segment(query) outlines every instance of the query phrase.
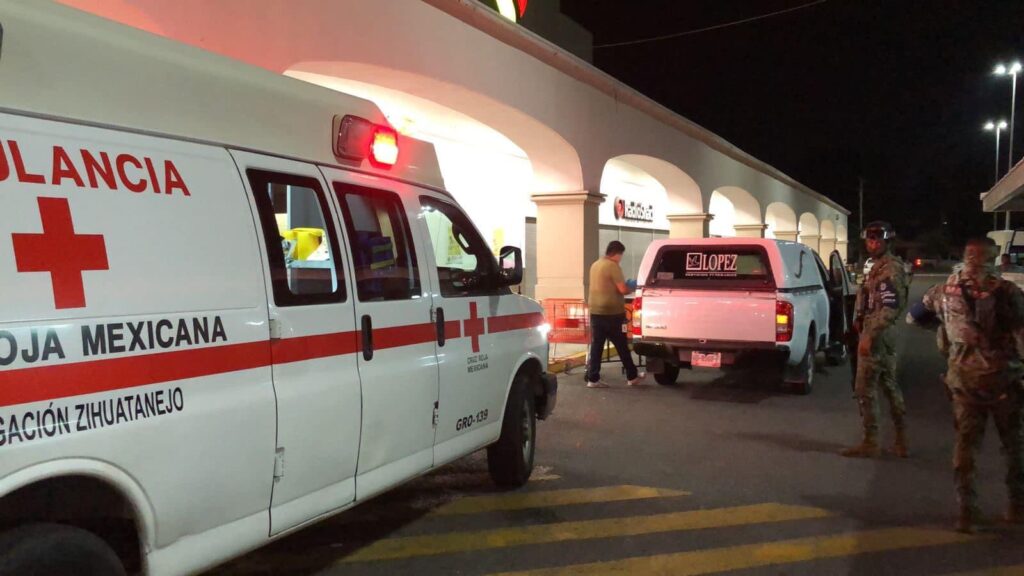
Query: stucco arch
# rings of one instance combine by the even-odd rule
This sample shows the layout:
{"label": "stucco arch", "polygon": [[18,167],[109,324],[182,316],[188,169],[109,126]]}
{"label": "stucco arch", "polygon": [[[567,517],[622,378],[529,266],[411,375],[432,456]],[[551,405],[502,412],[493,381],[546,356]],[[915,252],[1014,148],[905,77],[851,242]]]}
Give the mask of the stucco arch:
{"label": "stucco arch", "polygon": [[814,214],[805,212],[800,215],[799,224],[799,234],[798,238],[800,242],[810,247],[815,251],[819,251],[820,229],[820,225],[818,219]]}
{"label": "stucco arch", "polygon": [[797,236],[798,224],[795,211],[788,205],[782,202],[775,202],[768,205],[765,212],[765,237],[783,240],[795,241]]}
{"label": "stucco arch", "polygon": [[849,244],[848,231],[847,227],[843,224],[838,224],[836,233],[837,239],[836,250],[838,250],[844,263],[847,261]]}
{"label": "stucco arch", "polygon": [[827,258],[837,248],[836,227],[835,223],[830,219],[823,219],[820,223],[819,251],[823,258]]}
{"label": "stucco arch", "polygon": [[584,189],[582,169],[577,151],[567,140],[550,127],[518,109],[462,86],[452,84],[410,72],[369,64],[354,62],[311,61],[293,64],[284,74],[347,92],[352,92],[350,81],[387,90],[393,95],[404,95],[437,104],[465,115],[505,136],[526,154],[532,165],[533,179],[528,192],[532,194],[577,192]]}
{"label": "stucco arch", "polygon": [[725,186],[714,190],[709,200],[708,213],[713,216],[709,226],[710,234],[714,236],[750,236],[759,237],[763,236],[764,226],[762,219],[760,204],[752,194],[744,189],[733,186]]}
{"label": "stucco arch", "polygon": [[835,224],[831,220],[827,220],[827,219],[820,222],[820,227],[819,227],[821,239],[826,240],[836,240],[837,237]]}
{"label": "stucco arch", "polygon": [[640,169],[664,187],[667,197],[667,209],[669,215],[697,214],[702,212],[703,201],[700,189],[696,181],[680,168],[664,160],[650,156],[634,154],[626,154],[614,158],[606,164],[606,169],[613,162],[618,162],[630,165]]}

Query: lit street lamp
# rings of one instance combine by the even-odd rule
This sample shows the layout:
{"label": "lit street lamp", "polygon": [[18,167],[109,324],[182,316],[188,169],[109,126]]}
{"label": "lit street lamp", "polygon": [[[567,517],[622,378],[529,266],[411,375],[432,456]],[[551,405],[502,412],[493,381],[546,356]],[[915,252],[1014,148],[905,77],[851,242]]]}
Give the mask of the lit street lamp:
{"label": "lit street lamp", "polygon": [[995,75],[1000,76],[1011,76],[1012,80],[1011,115],[1009,126],[1009,151],[1008,155],[1009,159],[1009,163],[1008,170],[1012,168],[1014,164],[1013,159],[1015,112],[1016,88],[1017,76],[1022,70],[1022,65],[1019,61],[1013,63],[1008,67],[1002,64],[997,65],[994,71]]}
{"label": "lit street lamp", "polygon": [[[999,159],[1000,133],[1007,128],[1007,124],[1004,119],[997,123],[992,121],[987,122],[984,126],[985,131],[994,131],[996,144],[995,151],[995,176],[994,180],[997,184],[999,180]],[[1009,229],[1009,212],[1007,212],[1007,229]],[[996,221],[996,216],[994,213],[994,221]],[[995,226],[998,226],[997,221]]]}
{"label": "lit street lamp", "polygon": [[1005,119],[997,123],[990,121],[983,126],[986,131],[994,131],[996,140],[996,153],[995,176],[995,182],[998,183],[999,177],[999,159],[1000,137],[1000,132],[1008,128]]}

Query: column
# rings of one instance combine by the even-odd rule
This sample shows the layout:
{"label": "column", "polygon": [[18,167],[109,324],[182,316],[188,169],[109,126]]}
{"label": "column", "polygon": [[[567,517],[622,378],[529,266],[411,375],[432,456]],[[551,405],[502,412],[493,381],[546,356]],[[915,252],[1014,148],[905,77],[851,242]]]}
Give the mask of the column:
{"label": "column", "polygon": [[604,199],[603,195],[586,191],[538,194],[531,197],[537,206],[537,282],[535,297],[540,300],[548,298],[563,298],[586,299],[589,276],[589,267],[598,257],[598,206]]}
{"label": "column", "polygon": [[764,238],[764,233],[767,227],[765,224],[735,224],[733,228],[737,237],[754,238]]}
{"label": "column", "polygon": [[837,240],[836,245],[836,249],[839,253],[841,257],[844,264],[847,263],[848,257],[848,244],[849,244],[847,240]]}
{"label": "column", "polygon": [[811,248],[816,252],[819,252],[819,247],[820,235],[799,235],[799,241],[804,244]]}
{"label": "column", "polygon": [[706,238],[709,234],[709,224],[714,215],[704,213],[699,213],[695,214],[670,215],[666,218],[670,221],[670,238]]}
{"label": "column", "polygon": [[819,252],[823,259],[826,259],[836,248],[836,238],[821,238],[819,241]]}
{"label": "column", "polygon": [[794,242],[798,241],[799,232],[795,230],[775,230],[774,235],[775,239],[785,241]]}

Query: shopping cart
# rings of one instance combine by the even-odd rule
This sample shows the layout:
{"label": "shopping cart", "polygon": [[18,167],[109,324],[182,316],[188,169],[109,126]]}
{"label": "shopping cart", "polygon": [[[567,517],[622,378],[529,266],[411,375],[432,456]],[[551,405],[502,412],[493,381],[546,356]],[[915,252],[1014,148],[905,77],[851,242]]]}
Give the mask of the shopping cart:
{"label": "shopping cart", "polygon": [[[588,357],[591,338],[589,318],[589,309],[585,301],[581,299],[562,299],[550,298],[543,301],[545,316],[551,328],[547,338],[552,345],[552,355],[557,357],[557,344],[579,344],[588,346]],[[619,362],[616,358],[612,356],[613,346],[608,341],[601,359],[602,364],[606,363]],[[626,326],[630,326],[632,318],[632,302],[626,302]],[[570,373],[571,367],[566,369],[566,373]]]}

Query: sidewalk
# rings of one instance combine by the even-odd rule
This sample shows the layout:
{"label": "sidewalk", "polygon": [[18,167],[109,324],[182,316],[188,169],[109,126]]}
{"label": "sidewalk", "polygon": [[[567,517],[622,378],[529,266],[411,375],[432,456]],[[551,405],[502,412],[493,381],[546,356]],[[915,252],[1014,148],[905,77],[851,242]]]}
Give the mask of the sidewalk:
{"label": "sidewalk", "polygon": [[[584,366],[586,362],[588,345],[582,344],[559,343],[557,344],[550,344],[549,353],[549,357],[548,372],[556,374],[561,373],[567,373],[575,368]],[[604,360],[609,360],[618,357],[617,351],[612,347],[606,347],[605,352]]]}

